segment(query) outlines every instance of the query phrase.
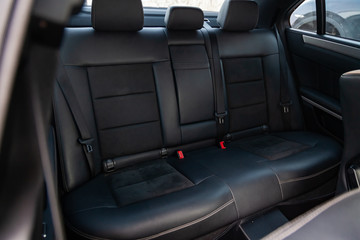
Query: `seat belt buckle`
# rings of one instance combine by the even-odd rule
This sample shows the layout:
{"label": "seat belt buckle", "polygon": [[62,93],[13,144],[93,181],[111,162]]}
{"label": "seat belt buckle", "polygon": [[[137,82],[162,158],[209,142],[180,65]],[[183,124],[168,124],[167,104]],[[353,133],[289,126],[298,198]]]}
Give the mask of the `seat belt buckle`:
{"label": "seat belt buckle", "polygon": [[282,108],[283,113],[288,113],[290,112],[290,108],[293,103],[291,102],[293,101],[289,101],[284,103],[282,102],[280,102],[280,105]]}
{"label": "seat belt buckle", "polygon": [[215,117],[217,118],[218,123],[222,125],[223,124],[225,123],[225,118],[227,115],[228,114],[226,110],[225,112],[221,113],[215,113]]}
{"label": "seat belt buckle", "polygon": [[168,152],[166,148],[162,148],[160,151],[161,158],[165,159],[166,157],[167,159],[168,153]]}
{"label": "seat belt buckle", "polygon": [[108,159],[103,162],[103,166],[104,172],[111,172],[115,170],[116,163],[115,162],[113,159]]}
{"label": "seat belt buckle", "polygon": [[177,152],[178,159],[180,159],[180,160],[185,158],[183,152],[180,150],[178,151]]}
{"label": "seat belt buckle", "polygon": [[93,148],[92,144],[94,140],[93,138],[85,139],[86,140],[79,138],[78,141],[81,145],[85,146],[88,153],[89,153],[93,152]]}
{"label": "seat belt buckle", "polygon": [[224,150],[226,149],[225,142],[224,141],[220,141],[219,144],[220,148]]}

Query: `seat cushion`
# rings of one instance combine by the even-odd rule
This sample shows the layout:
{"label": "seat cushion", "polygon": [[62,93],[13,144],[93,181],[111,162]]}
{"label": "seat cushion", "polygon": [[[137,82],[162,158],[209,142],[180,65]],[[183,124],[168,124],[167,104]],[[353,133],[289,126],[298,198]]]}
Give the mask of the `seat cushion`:
{"label": "seat cushion", "polygon": [[[341,146],[329,138],[313,133],[300,131],[298,132],[283,132],[258,135],[245,138],[230,143],[226,143],[227,150],[222,150],[216,147],[211,147],[187,153],[185,161],[190,165],[197,163],[201,165],[223,180],[231,189],[235,200],[239,218],[245,217],[263,209],[273,206],[285,200],[307,192],[325,183],[336,176],[341,153]],[[174,160],[170,160],[171,164],[180,169],[187,164]]]}
{"label": "seat cushion", "polygon": [[[192,238],[209,232],[232,222],[237,218],[234,201],[230,189],[226,184],[206,170],[200,171],[196,164],[192,165],[193,169],[181,169],[182,173],[163,160],[156,160],[123,169],[119,172],[107,176],[101,175],[68,194],[64,198],[64,211],[69,227],[77,233],[89,238],[124,239],[152,238],[157,237],[169,239],[175,239]],[[197,168],[199,171],[192,171]]]}
{"label": "seat cushion", "polygon": [[281,201],[281,192],[277,178],[273,171],[268,167],[257,163],[262,160],[262,158],[238,148],[227,147],[226,151],[216,147],[208,147],[210,148],[201,149],[196,151],[185,153],[185,161],[183,162],[177,160],[169,160],[173,165],[180,169],[183,167],[186,168],[186,164],[191,165],[196,163],[201,165],[209,170],[216,176],[222,179],[232,190],[237,208],[238,218],[241,218],[252,214],[260,210],[276,204]]}
{"label": "seat cushion", "polygon": [[282,197],[284,200],[303,193],[321,185],[337,174],[339,164],[342,151],[340,145],[330,138],[314,133],[299,131],[294,132],[283,132],[254,136],[237,141],[230,144],[231,148],[238,148],[261,157],[261,160],[258,160],[258,164],[266,166],[275,173],[281,187],[282,193]]}

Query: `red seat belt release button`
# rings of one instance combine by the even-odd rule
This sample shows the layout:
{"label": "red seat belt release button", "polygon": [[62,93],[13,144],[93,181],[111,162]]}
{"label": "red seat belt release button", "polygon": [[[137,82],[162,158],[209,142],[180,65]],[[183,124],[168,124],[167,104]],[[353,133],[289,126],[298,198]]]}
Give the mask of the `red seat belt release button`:
{"label": "red seat belt release button", "polygon": [[219,142],[220,148],[224,150],[226,149],[224,141],[220,141],[222,142]]}
{"label": "red seat belt release button", "polygon": [[178,158],[180,159],[184,159],[184,155],[182,151],[177,151]]}

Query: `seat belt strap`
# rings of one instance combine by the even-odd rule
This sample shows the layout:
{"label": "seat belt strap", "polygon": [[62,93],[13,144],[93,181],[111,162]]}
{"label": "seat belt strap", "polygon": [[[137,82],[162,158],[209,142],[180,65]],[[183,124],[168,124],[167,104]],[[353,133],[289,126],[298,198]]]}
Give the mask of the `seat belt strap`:
{"label": "seat belt strap", "polygon": [[220,61],[218,43],[216,33],[212,29],[210,25],[209,25],[205,21],[204,26],[207,31],[202,31],[207,33],[210,39],[211,49],[211,56],[210,58],[211,70],[215,91],[215,115],[217,127],[217,137],[219,142],[223,140],[226,131],[225,126],[225,122],[228,112],[227,114],[225,103],[225,94],[224,90],[225,90],[224,84],[222,76],[221,65]]}
{"label": "seat belt strap", "polygon": [[94,153],[93,144],[94,140],[91,135],[80,106],[77,98],[68,76],[65,68],[62,63],[59,69],[59,75],[57,81],[61,90],[64,95],[80,135],[78,141],[82,146],[85,155],[89,166],[90,171],[92,178],[95,174],[94,163]]}
{"label": "seat belt strap", "polygon": [[276,26],[275,24],[275,30],[279,51],[280,73],[280,101],[279,105],[281,108],[283,121],[285,129],[285,130],[289,130],[291,127],[291,108],[292,104],[293,104],[290,96],[289,87],[289,80],[287,68],[288,67],[286,59],[285,51],[283,43],[282,43],[280,35]]}

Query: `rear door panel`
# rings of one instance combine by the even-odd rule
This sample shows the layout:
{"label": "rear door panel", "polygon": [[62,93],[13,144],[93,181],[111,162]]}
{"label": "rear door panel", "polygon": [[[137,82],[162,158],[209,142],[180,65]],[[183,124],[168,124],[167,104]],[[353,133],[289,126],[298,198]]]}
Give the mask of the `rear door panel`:
{"label": "rear door panel", "polygon": [[356,69],[360,69],[360,43],[330,36],[318,34],[291,28],[287,28],[286,33],[288,47],[293,63],[294,69],[294,73],[298,82],[300,93],[304,108],[304,113],[306,125],[309,129],[329,134],[335,137],[339,140],[343,139],[341,109],[339,99],[339,77],[345,72]]}

